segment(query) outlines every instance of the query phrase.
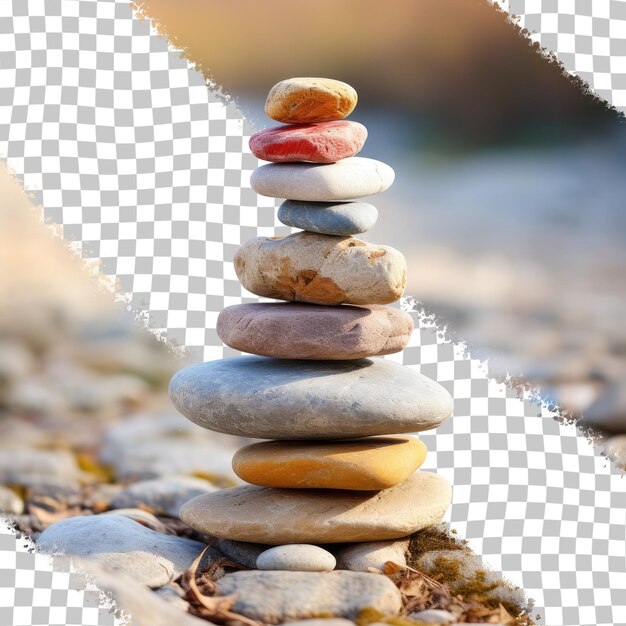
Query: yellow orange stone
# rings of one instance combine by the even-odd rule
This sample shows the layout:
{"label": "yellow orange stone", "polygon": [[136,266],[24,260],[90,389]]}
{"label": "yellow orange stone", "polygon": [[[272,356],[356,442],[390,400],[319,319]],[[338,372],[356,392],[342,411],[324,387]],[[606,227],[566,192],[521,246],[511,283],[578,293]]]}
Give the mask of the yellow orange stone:
{"label": "yellow orange stone", "polygon": [[232,462],[235,473],[246,482],[264,487],[364,490],[380,490],[392,487],[404,481],[423,464],[427,451],[426,446],[417,438],[401,435],[373,437],[356,440],[325,442],[295,441],[273,441],[251,444],[239,450],[235,455]]}
{"label": "yellow orange stone", "polygon": [[299,77],[284,80],[276,84],[269,92],[265,106],[265,112],[272,119],[289,124],[304,124],[326,122],[344,119],[353,111],[357,103],[357,93],[350,85],[334,79],[306,77]]}

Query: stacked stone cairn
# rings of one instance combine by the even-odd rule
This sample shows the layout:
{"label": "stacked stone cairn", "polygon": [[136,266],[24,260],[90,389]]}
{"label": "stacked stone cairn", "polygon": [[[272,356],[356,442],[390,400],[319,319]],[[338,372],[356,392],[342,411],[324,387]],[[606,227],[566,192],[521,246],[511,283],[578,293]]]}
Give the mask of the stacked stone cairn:
{"label": "stacked stone cairn", "polygon": [[[356,106],[357,92],[344,82],[320,78],[292,78],[279,83],[270,90],[265,109],[270,117],[287,125],[260,131],[250,138],[253,153],[267,162],[252,173],[251,186],[261,195],[284,198],[277,217],[287,226],[304,229],[286,237],[260,237],[244,243],[234,258],[235,272],[245,288],[258,296],[286,301],[232,305],[220,313],[216,330],[227,346],[251,354],[191,366],[179,371],[171,381],[170,396],[177,409],[196,424],[218,432],[267,440],[242,447],[233,458],[234,472],[248,484],[199,496],[184,504],[179,515],[189,526],[220,539],[224,551],[259,554],[249,566],[272,570],[327,571],[337,568],[366,569],[373,561],[348,559],[345,550],[363,548],[362,555],[441,521],[451,501],[451,486],[442,476],[419,471],[428,450],[418,438],[402,434],[435,428],[452,413],[452,399],[443,387],[411,369],[378,357],[403,350],[414,328],[410,314],[386,305],[400,299],[406,284],[406,264],[403,255],[391,247],[368,243],[352,237],[371,228],[377,219],[377,208],[357,199],[381,192],[393,184],[394,172],[388,165],[372,159],[355,157],[368,137],[365,126],[345,119]],[[386,578],[370,573],[361,575],[389,582]]]}

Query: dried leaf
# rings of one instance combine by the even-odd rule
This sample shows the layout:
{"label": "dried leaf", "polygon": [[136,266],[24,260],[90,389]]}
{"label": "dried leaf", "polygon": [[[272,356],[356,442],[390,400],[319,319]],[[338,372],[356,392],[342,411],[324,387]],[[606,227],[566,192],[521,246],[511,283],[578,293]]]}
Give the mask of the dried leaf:
{"label": "dried leaf", "polygon": [[[263,626],[259,623],[231,610],[237,598],[236,595],[214,597],[203,594],[200,590],[196,580],[197,570],[204,555],[210,546],[206,546],[202,552],[195,560],[185,576],[189,586],[188,599],[195,604],[194,609],[198,615],[210,621],[227,622],[238,622],[247,626]],[[211,573],[228,563],[233,563],[225,558],[217,561],[205,572],[199,576],[203,584],[214,590],[214,584],[210,577]]]}

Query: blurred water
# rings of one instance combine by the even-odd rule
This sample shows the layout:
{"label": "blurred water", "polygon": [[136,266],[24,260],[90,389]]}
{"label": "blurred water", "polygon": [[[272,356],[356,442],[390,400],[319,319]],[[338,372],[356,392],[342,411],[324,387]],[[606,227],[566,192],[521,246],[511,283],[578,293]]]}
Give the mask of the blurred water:
{"label": "blurred water", "polygon": [[[451,325],[454,335],[467,341],[476,355],[501,359],[499,370],[525,374],[546,385],[553,379],[592,379],[600,369],[608,378],[626,373],[626,211],[626,124],[616,124],[610,132],[556,145],[533,148],[508,147],[444,158],[441,152],[427,149],[418,121],[392,111],[359,109],[350,117],[367,125],[370,135],[361,155],[382,160],[395,167],[396,181],[390,190],[372,199],[381,212],[377,225],[362,238],[398,247],[407,257],[409,273],[408,292]],[[250,120],[260,127],[277,125],[263,116],[262,101],[247,99],[238,101]],[[582,357],[586,364],[573,375],[567,363]]]}

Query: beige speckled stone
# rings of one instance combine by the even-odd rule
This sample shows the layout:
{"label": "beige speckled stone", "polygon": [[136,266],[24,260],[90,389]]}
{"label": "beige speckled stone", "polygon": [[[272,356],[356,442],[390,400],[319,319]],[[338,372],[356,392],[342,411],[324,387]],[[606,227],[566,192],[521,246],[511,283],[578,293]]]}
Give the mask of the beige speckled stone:
{"label": "beige speckled stone", "polygon": [[382,540],[405,537],[423,528],[440,523],[451,501],[451,486],[444,477],[432,473],[417,472],[406,481],[394,487],[378,492],[278,489],[253,486],[240,486],[196,497],[182,506],[180,513],[181,519],[191,527],[214,536],[237,540],[277,545],[289,543],[335,543]]}
{"label": "beige speckled stone", "polygon": [[247,290],[260,296],[290,301],[298,301],[319,304],[388,304],[400,298],[406,285],[406,262],[402,254],[391,247],[369,243],[353,238],[302,232],[283,238],[261,237],[247,241],[238,251],[234,260],[235,270],[240,281]]}
{"label": "beige speckled stone", "polygon": [[324,306],[296,303],[246,303],[225,308],[218,316],[217,333],[221,340],[230,347],[247,353],[276,358],[316,360],[346,360],[385,355],[400,351],[405,347],[409,340],[414,327],[412,317],[399,309],[377,305],[367,307],[349,306]]}
{"label": "beige speckled stone", "polygon": [[296,77],[281,81],[272,87],[268,95],[265,105],[265,112],[271,118],[283,123],[294,124],[324,122],[343,119],[353,111],[357,103],[357,93],[349,84],[333,79],[309,77]]}

